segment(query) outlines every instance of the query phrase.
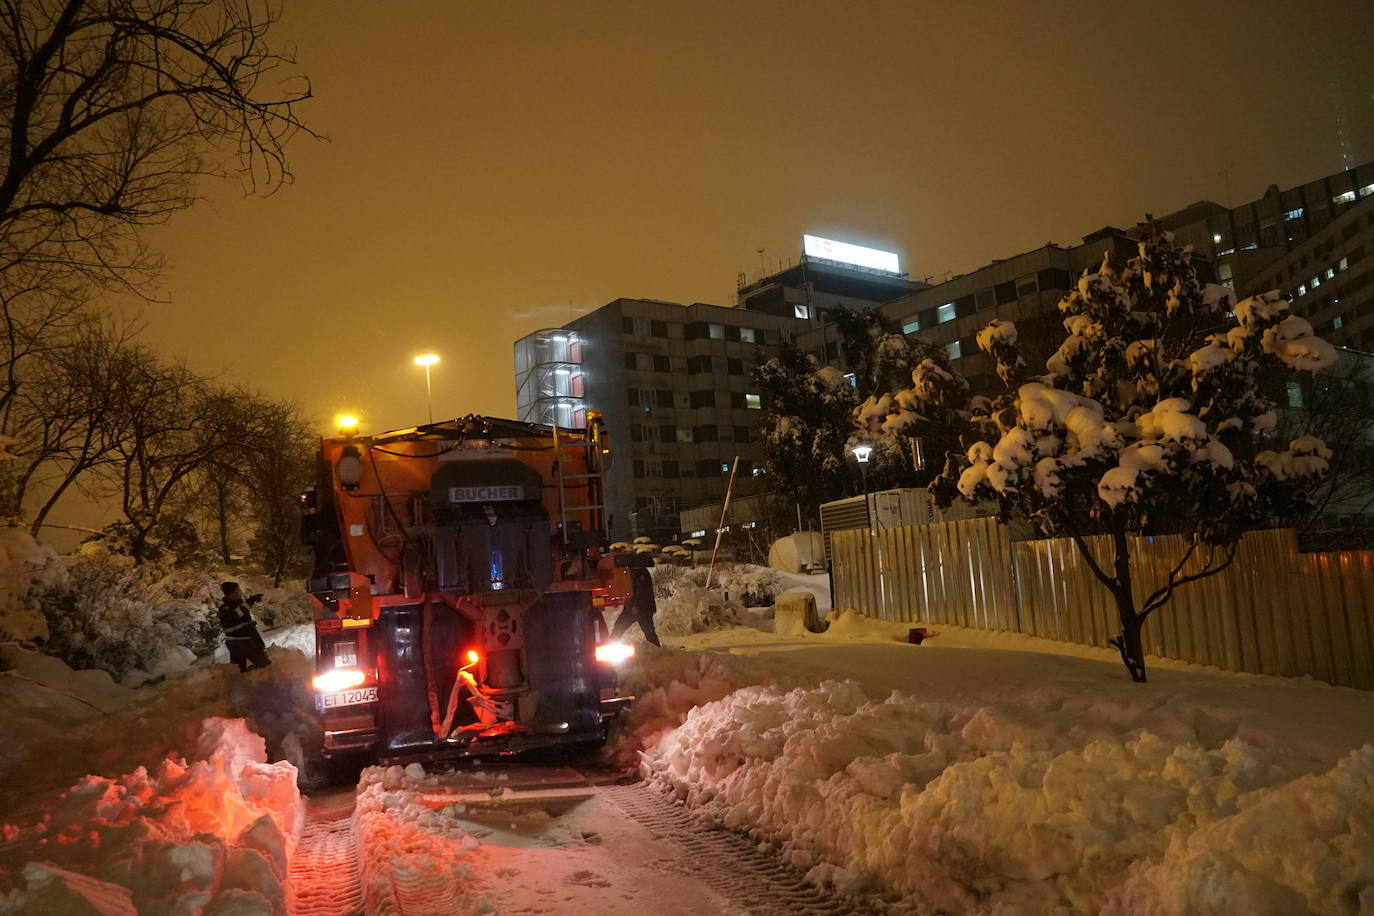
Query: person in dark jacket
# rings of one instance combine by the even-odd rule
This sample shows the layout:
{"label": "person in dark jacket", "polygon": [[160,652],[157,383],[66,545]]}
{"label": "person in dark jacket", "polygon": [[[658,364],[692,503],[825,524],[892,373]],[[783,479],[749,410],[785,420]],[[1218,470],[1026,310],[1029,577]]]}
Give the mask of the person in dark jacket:
{"label": "person in dark jacket", "polygon": [[225,597],[218,608],[218,616],[232,663],[237,664],[242,672],[252,669],[263,668],[272,664],[265,654],[265,645],[251,612],[251,606],[261,600],[262,594],[256,594],[244,600],[239,584],[235,582],[225,582],[220,586]]}
{"label": "person in dark jacket", "polygon": [[[656,600],[654,595],[652,578],[647,565],[636,565],[629,569],[631,593],[612,630],[612,638],[618,640],[629,627],[638,622],[647,641],[656,646],[661,645],[655,628],[653,619],[656,612]],[[649,565],[653,562],[645,556],[642,560]]]}

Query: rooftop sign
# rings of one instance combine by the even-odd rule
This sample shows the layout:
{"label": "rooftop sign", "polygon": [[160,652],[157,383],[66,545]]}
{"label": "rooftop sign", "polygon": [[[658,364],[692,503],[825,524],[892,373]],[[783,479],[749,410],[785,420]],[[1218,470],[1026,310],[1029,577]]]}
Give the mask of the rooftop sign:
{"label": "rooftop sign", "polygon": [[896,274],[900,273],[898,257],[895,253],[804,234],[804,252],[806,256],[828,260]]}

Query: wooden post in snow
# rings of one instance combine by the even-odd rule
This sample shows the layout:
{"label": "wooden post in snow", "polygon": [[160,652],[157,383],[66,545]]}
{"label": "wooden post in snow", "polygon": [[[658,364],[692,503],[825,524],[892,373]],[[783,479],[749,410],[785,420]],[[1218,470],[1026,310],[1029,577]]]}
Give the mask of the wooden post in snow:
{"label": "wooden post in snow", "polygon": [[731,472],[724,500],[720,522],[718,526],[705,588],[710,589],[713,582],[714,568],[716,564],[723,531],[726,524],[730,504],[738,467],[739,457],[737,454],[733,460]]}

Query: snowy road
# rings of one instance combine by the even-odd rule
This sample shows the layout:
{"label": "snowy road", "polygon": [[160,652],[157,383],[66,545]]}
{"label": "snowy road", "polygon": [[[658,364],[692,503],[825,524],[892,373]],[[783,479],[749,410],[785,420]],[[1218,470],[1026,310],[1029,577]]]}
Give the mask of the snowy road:
{"label": "snowy road", "polygon": [[806,884],[798,874],[739,834],[713,827],[653,789],[636,782],[607,782],[604,774],[584,774],[572,768],[513,768],[509,770],[440,776],[435,785],[410,783],[386,804],[392,809],[413,805],[460,814],[453,823],[462,827],[445,837],[465,863],[455,884],[436,879],[448,870],[433,846],[408,856],[392,857],[380,871],[359,868],[351,792],[326,793],[312,800],[304,833],[292,862],[290,905],[292,916],[374,913],[447,914],[456,912],[625,914],[734,914],[750,916],[863,912]]}

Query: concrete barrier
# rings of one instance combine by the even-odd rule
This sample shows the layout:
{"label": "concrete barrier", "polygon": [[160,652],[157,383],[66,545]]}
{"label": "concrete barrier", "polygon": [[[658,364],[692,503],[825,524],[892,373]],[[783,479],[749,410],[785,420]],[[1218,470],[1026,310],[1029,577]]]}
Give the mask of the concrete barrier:
{"label": "concrete barrier", "polygon": [[775,601],[774,612],[774,623],[775,633],[782,635],[800,635],[805,632],[819,633],[827,629],[819,618],[814,595],[808,592],[778,595]]}

